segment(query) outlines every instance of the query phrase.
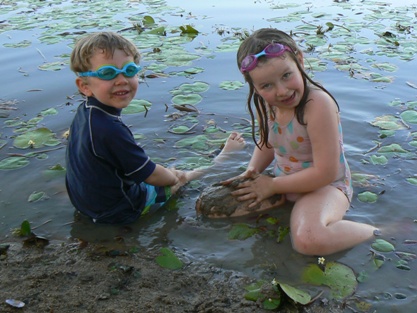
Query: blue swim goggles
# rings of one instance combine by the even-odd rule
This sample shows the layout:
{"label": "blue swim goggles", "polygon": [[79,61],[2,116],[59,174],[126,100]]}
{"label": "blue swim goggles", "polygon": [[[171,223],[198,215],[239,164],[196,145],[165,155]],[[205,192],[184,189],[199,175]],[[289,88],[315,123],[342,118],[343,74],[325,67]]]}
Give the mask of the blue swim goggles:
{"label": "blue swim goggles", "polygon": [[138,65],[133,62],[125,64],[121,70],[111,65],[106,65],[102,66],[95,71],[79,72],[78,75],[80,77],[97,77],[103,80],[111,80],[115,78],[120,74],[122,74],[126,77],[130,78],[135,76],[142,68]]}

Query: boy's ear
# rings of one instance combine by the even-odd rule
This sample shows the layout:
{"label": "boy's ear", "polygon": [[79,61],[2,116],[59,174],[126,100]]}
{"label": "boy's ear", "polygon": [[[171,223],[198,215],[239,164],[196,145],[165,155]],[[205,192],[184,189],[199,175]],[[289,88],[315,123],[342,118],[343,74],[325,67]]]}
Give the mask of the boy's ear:
{"label": "boy's ear", "polygon": [[86,96],[92,96],[93,93],[92,92],[88,85],[87,80],[81,77],[77,77],[76,80],[76,85],[81,93],[85,95]]}

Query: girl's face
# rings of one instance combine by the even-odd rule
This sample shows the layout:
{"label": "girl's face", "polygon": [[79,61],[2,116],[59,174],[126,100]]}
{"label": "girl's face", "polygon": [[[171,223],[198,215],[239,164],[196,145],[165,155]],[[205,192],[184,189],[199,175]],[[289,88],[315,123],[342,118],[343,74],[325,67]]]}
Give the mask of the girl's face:
{"label": "girl's face", "polygon": [[[294,109],[301,101],[305,89],[302,75],[294,61],[289,57],[287,51],[284,56],[267,58],[258,64],[249,74],[252,80],[256,93],[260,96],[272,107],[277,107],[281,109]],[[303,59],[300,52],[297,56],[303,66]]]}
{"label": "girl's face", "polygon": [[[84,95],[94,97],[102,103],[109,106],[120,109],[127,107],[136,94],[138,87],[138,75],[131,77],[126,77],[121,73],[111,80],[103,80],[97,77],[77,77],[76,82],[79,89]],[[112,65],[117,68],[122,69],[124,65],[130,62],[134,62],[133,56],[129,56],[122,50],[116,49],[113,56],[108,57],[105,53],[99,51],[94,54],[90,61],[91,65],[91,71],[95,71],[100,67],[104,65]]]}

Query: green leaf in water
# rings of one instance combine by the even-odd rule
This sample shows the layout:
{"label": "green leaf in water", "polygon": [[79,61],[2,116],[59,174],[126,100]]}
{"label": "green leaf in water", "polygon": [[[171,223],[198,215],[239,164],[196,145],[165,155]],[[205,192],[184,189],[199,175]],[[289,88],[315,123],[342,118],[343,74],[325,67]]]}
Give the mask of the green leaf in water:
{"label": "green leaf in water", "polygon": [[291,286],[283,283],[279,283],[280,286],[287,296],[297,303],[304,305],[310,302],[311,301],[311,297],[308,293],[304,291]]}
{"label": "green leaf in water", "polygon": [[258,233],[258,229],[250,227],[249,225],[238,223],[240,224],[234,224],[228,234],[228,238],[232,240],[244,240],[251,237],[257,233]]}
{"label": "green leaf in water", "polygon": [[358,196],[359,201],[366,203],[374,203],[376,202],[378,197],[375,193],[367,191],[361,193],[359,193]]}
{"label": "green leaf in water", "polygon": [[376,239],[375,242],[372,243],[372,248],[380,252],[391,252],[395,250],[395,248],[392,244],[387,241],[383,239]]}
{"label": "green leaf in water", "polygon": [[316,264],[312,264],[305,269],[302,276],[304,281],[315,285],[323,285],[328,286],[331,290],[331,296],[336,299],[342,299],[353,294],[357,286],[357,282],[356,277],[352,269],[345,265],[339,263],[333,262],[328,262],[325,266],[324,271]]}
{"label": "green leaf in water", "polygon": [[219,86],[221,89],[228,90],[237,90],[243,87],[245,85],[242,82],[238,81],[223,81],[225,82],[221,82]]}
{"label": "green leaf in water", "polygon": [[38,192],[34,191],[30,196],[29,195],[28,202],[36,202],[41,200],[45,200],[49,199],[49,196],[44,192]]}
{"label": "green leaf in water", "polygon": [[0,161],[0,170],[13,170],[25,167],[26,166],[30,163],[27,157],[9,157]]}
{"label": "green leaf in water", "polygon": [[20,231],[20,235],[23,236],[29,236],[31,233],[32,232],[31,227],[29,221],[26,220],[21,223]]}
{"label": "green leaf in water", "polygon": [[370,159],[372,163],[372,164],[377,165],[385,165],[388,163],[388,159],[385,156],[381,155],[383,156],[372,155],[370,158]]}
{"label": "green leaf in water", "polygon": [[26,132],[18,136],[14,140],[13,145],[17,148],[23,149],[32,148],[39,148],[45,145],[54,145],[59,144],[59,141],[56,141],[55,134],[48,129],[43,127],[44,128],[39,128],[35,130]]}
{"label": "green leaf in water", "polygon": [[152,105],[149,101],[137,99],[133,99],[127,107],[122,110],[122,114],[135,114],[144,112],[150,109]]}
{"label": "green leaf in water", "polygon": [[407,111],[403,111],[400,115],[402,119],[403,120],[407,123],[413,124],[417,124],[417,112],[414,110],[405,110]]}
{"label": "green leaf in water", "polygon": [[417,185],[417,178],[415,177],[410,177],[406,179],[407,182],[413,185]]}
{"label": "green leaf in water", "polygon": [[391,145],[383,146],[379,149],[378,148],[378,153],[408,153],[409,151],[404,149],[398,144],[389,144]]}
{"label": "green leaf in water", "polygon": [[194,35],[194,36],[198,35],[199,32],[195,28],[190,25],[186,25],[185,27],[183,26],[180,27],[181,31],[181,35],[182,34]]}
{"label": "green leaf in water", "polygon": [[181,105],[182,104],[195,105],[201,102],[203,97],[198,94],[188,94],[186,95],[177,95],[172,98],[172,103],[175,104]]}
{"label": "green leaf in water", "polygon": [[177,256],[168,248],[161,248],[160,251],[161,255],[157,257],[156,256],[156,260],[157,264],[164,268],[173,269],[171,270],[181,269],[183,266],[183,262],[177,258]]}

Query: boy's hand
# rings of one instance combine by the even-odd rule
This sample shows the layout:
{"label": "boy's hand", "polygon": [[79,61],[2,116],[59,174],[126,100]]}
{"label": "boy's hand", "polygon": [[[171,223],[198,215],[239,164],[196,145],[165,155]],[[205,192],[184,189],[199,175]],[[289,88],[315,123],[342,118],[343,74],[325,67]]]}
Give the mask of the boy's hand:
{"label": "boy's hand", "polygon": [[176,177],[176,182],[171,186],[171,190],[172,194],[175,194],[178,190],[178,189],[184,185],[188,182],[187,179],[186,173],[184,171],[176,170],[175,168],[171,168],[169,169]]}

